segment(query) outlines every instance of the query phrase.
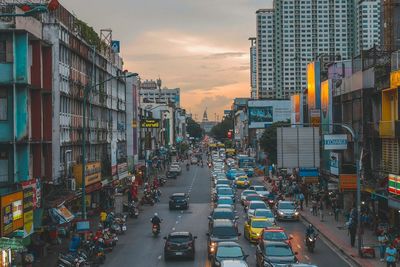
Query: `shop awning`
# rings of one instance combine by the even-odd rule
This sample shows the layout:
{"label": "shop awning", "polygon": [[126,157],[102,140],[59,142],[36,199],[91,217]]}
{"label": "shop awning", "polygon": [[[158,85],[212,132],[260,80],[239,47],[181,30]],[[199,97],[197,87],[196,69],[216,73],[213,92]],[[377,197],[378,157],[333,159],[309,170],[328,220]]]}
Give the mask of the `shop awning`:
{"label": "shop awning", "polygon": [[9,249],[16,251],[25,251],[26,249],[22,242],[22,240],[23,239],[1,237],[3,238],[0,238],[0,250],[4,250]]}
{"label": "shop awning", "polygon": [[52,218],[56,223],[61,224],[67,223],[73,220],[74,219],[74,215],[63,205],[61,205],[61,206],[57,208],[53,208],[49,210],[50,214]]}

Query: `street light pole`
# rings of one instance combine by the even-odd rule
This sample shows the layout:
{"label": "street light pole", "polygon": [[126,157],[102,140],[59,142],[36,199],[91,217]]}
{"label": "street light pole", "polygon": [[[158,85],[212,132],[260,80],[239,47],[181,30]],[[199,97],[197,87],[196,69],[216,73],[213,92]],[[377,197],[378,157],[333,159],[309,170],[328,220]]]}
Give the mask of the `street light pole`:
{"label": "street light pole", "polygon": [[98,86],[103,84],[111,80],[120,78],[122,77],[127,78],[137,76],[139,75],[136,73],[129,73],[127,76],[126,74],[119,76],[113,76],[99,83],[95,84],[91,86],[85,86],[83,97],[83,107],[82,116],[83,120],[82,125],[82,145],[83,143],[82,150],[82,185],[82,219],[86,220],[87,218],[86,195],[86,108],[88,95],[92,90]]}

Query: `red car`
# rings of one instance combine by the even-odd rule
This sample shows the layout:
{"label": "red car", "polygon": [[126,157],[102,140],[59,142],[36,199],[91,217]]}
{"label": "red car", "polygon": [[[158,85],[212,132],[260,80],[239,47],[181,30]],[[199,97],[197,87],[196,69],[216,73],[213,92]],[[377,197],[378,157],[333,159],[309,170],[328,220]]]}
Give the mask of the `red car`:
{"label": "red car", "polygon": [[263,229],[260,236],[260,241],[269,242],[267,241],[274,242],[284,242],[290,246],[291,248],[291,241],[293,238],[293,236],[291,235],[287,235],[282,227],[268,227],[264,229]]}

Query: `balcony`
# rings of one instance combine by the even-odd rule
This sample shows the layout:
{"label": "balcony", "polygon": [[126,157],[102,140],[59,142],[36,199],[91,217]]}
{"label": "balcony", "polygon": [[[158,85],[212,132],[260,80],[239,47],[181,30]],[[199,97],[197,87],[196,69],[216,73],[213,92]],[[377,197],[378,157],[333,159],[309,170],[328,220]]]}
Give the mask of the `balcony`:
{"label": "balcony", "polygon": [[391,120],[393,121],[380,121],[379,126],[379,131],[380,137],[392,138],[396,137],[400,137],[400,121],[395,121]]}

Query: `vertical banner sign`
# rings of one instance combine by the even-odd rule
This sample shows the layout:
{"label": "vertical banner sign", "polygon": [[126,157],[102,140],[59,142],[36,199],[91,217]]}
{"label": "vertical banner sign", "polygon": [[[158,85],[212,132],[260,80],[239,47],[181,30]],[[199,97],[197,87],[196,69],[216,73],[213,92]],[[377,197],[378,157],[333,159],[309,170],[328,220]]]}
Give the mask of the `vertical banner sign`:
{"label": "vertical banner sign", "polygon": [[6,236],[10,234],[15,230],[23,228],[24,224],[23,219],[23,194],[22,190],[17,192],[6,195],[1,196],[1,236]]}
{"label": "vertical banner sign", "polygon": [[33,219],[34,197],[34,192],[33,188],[29,187],[23,190],[23,198],[24,196],[23,203],[23,208],[24,228],[24,237],[26,237],[32,234],[34,229]]}

